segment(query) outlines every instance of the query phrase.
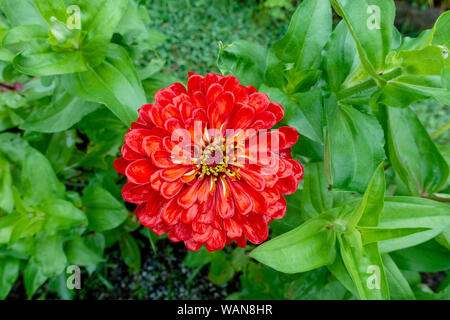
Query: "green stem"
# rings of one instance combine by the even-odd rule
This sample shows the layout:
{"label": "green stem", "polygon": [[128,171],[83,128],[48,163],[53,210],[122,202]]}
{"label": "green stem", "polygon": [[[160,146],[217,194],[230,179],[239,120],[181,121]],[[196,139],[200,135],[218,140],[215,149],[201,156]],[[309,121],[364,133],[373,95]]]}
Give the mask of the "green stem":
{"label": "green stem", "polygon": [[[359,92],[376,87],[378,83],[372,78],[370,78],[357,84],[356,85],[342,90],[337,93],[337,98],[340,100],[344,99],[353,95]],[[401,69],[397,68],[382,75],[382,78],[387,81],[391,80],[401,74]]]}
{"label": "green stem", "polygon": [[443,126],[442,127],[438,129],[430,135],[431,139],[435,139],[436,138],[450,129],[450,122],[449,122]]}

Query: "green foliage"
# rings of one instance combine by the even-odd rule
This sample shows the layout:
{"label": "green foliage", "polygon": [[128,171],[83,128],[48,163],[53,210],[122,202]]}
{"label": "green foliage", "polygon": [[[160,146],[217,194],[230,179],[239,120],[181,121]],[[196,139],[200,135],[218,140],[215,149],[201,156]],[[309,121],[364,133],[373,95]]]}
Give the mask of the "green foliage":
{"label": "green foliage", "polygon": [[[295,127],[300,134],[299,142],[293,149],[293,157],[304,163],[305,175],[299,191],[287,197],[287,212],[284,219],[272,222],[270,240],[258,247],[232,248],[210,253],[203,248],[198,252],[188,252],[183,264],[194,271],[186,281],[192,287],[203,268],[208,267],[208,280],[221,286],[240,279],[241,290],[230,295],[229,299],[449,299],[449,276],[435,292],[420,282],[419,272],[447,272],[450,267],[449,247],[450,213],[448,202],[449,186],[448,111],[434,112],[440,106],[449,105],[449,12],[442,14],[431,30],[426,30],[416,38],[403,37],[394,26],[395,9],[393,0],[305,0],[295,9],[290,1],[264,1],[261,5],[227,1],[212,5],[209,1],[61,0],[1,0],[0,5],[0,81],[3,90],[0,94],[0,299],[5,299],[20,276],[28,298],[32,299],[42,287],[64,299],[73,298],[73,292],[66,288],[67,265],[79,265],[94,278],[106,260],[105,251],[115,245],[126,266],[137,273],[141,270],[143,242],[137,236],[140,226],[121,198],[122,181],[112,166],[130,123],[137,118],[137,108],[151,99],[155,91],[185,76],[185,71],[214,72],[215,63],[221,73],[235,75],[243,84],[254,86],[284,107],[285,115],[280,124]],[[142,227],[140,233],[148,237],[155,254],[158,237]],[[78,5],[81,13],[79,27],[72,28],[78,16],[70,5]],[[283,15],[293,12],[290,24],[283,20]],[[235,20],[228,17],[231,11],[237,11]],[[440,116],[431,120],[429,113]],[[338,20],[333,22],[333,9]],[[159,30],[149,29],[151,23]],[[101,281],[110,285],[100,274]]]}

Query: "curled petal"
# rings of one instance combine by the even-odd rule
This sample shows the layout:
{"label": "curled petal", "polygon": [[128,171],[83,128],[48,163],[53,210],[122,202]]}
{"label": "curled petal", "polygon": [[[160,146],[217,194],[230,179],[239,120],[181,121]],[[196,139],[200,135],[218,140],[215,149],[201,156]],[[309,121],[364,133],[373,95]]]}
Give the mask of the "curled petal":
{"label": "curled petal", "polygon": [[155,171],[155,169],[147,159],[140,159],[142,160],[137,160],[129,164],[126,169],[125,173],[130,182],[137,184],[145,184],[150,182],[150,178]]}
{"label": "curled petal", "polygon": [[178,180],[171,182],[163,182],[161,185],[160,191],[162,196],[167,199],[171,199],[172,198],[179,193],[183,186],[184,186],[184,182],[182,182],[179,178]]}
{"label": "curled petal", "polygon": [[119,174],[125,175],[126,169],[130,162],[130,161],[127,160],[123,158],[119,158],[115,160],[114,161],[113,165],[115,169]]}

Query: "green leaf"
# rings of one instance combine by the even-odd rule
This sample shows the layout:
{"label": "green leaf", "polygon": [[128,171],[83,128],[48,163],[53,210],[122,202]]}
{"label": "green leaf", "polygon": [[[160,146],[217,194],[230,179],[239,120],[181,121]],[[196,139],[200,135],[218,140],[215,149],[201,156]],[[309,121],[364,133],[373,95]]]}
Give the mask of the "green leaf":
{"label": "green leaf", "polygon": [[[25,24],[39,24],[45,26],[46,24],[45,20],[42,17],[33,2],[33,0],[23,0],[19,1],[15,0],[2,0],[0,3],[0,7],[1,11],[5,14],[7,18],[9,23],[13,26],[17,26]],[[23,18],[26,17],[26,19]]]}
{"label": "green leaf", "polygon": [[325,48],[324,63],[323,62],[325,77],[332,92],[339,92],[343,83],[352,72],[360,63],[359,59],[358,59],[356,46],[351,34],[348,29],[344,21],[341,21],[336,27],[331,35],[329,40]]}
{"label": "green leaf", "polygon": [[359,297],[358,291],[348,271],[347,270],[342,258],[340,251],[336,252],[336,257],[333,263],[329,265],[327,265],[327,267],[334,276],[338,279],[340,283],[356,297]]}
{"label": "green leaf", "polygon": [[449,169],[445,160],[442,156],[415,114],[411,109],[388,108],[388,145],[390,158],[393,168],[408,188],[410,193],[414,195],[423,195],[430,194],[440,189],[446,182],[449,173]]}
{"label": "green leaf", "polygon": [[32,203],[39,203],[42,199],[49,198],[63,198],[64,192],[64,186],[57,178],[49,161],[40,152],[30,147],[26,152],[25,157],[23,162],[21,178],[22,193],[25,201]]}
{"label": "green leaf", "polygon": [[286,273],[291,273],[304,272],[310,270],[332,263],[335,257],[335,233],[326,228],[330,223],[330,216],[327,214],[323,214],[315,218],[309,220],[298,227],[259,246],[250,253],[251,257],[268,266],[278,271]]}
{"label": "green leaf", "polygon": [[314,89],[308,92],[295,94],[290,97],[281,90],[277,88],[271,88],[264,85],[260,89],[261,92],[265,92],[270,98],[270,100],[281,104],[285,110],[285,114],[282,122],[297,129],[298,132],[316,142],[323,143],[323,129],[322,118],[323,112],[321,92],[320,89]]}
{"label": "green leaf", "polygon": [[33,0],[40,13],[45,20],[46,20],[49,24],[53,17],[57,19],[62,22],[66,22],[68,16],[66,12],[65,4],[64,4],[63,0]]}
{"label": "green leaf", "polygon": [[25,157],[26,151],[29,145],[17,135],[9,132],[0,134],[0,154],[6,159],[13,163],[21,165]]}
{"label": "green leaf", "polygon": [[450,27],[450,12],[446,11],[440,15],[440,16],[435,23],[433,30],[432,44],[445,46],[448,49],[450,49],[450,36],[448,31]]}
{"label": "green leaf", "polygon": [[391,298],[395,300],[415,300],[414,294],[406,279],[400,270],[392,259],[388,254],[384,254],[382,257],[389,286],[389,290]]}
{"label": "green leaf", "polygon": [[232,75],[238,78],[241,84],[246,85],[251,85],[258,89],[264,80],[264,76],[266,60],[267,49],[256,43],[244,40],[237,40],[231,44],[222,47],[219,56],[218,64],[219,68],[223,74]]}
{"label": "green leaf", "polygon": [[364,114],[352,107],[344,105],[337,107],[330,104],[327,108],[326,114],[328,126],[327,126],[325,150],[325,167],[331,183],[333,187],[339,190],[349,190],[361,193],[365,191],[376,168],[384,158],[384,134],[382,129],[376,118],[370,115]]}
{"label": "green leaf", "polygon": [[57,233],[57,231],[62,230],[71,229],[78,226],[87,225],[88,221],[85,214],[80,210],[76,208],[73,204],[67,201],[56,199],[44,199],[39,205],[39,209],[43,211],[46,215],[45,224],[44,228],[47,234],[51,235]]}
{"label": "green leaf", "polygon": [[339,215],[338,218],[346,222],[346,227],[347,231],[353,230],[357,225],[362,226],[377,226],[379,223],[380,216],[384,206],[385,185],[384,164],[382,161],[376,169],[364,194],[364,195],[356,209],[349,214],[345,213],[344,216]]}
{"label": "green leaf", "polygon": [[21,129],[48,133],[64,131],[70,128],[79,121],[86,115],[93,111],[97,108],[97,104],[80,99],[68,93],[64,89],[60,88],[54,94],[51,102],[48,106],[35,108],[31,114],[27,118],[24,123],[20,125]]}
{"label": "green leaf", "polygon": [[433,230],[415,233],[401,238],[384,241],[380,243],[380,252],[388,252],[413,246],[424,242],[436,236],[450,225],[450,212],[448,205],[427,199],[410,197],[385,197],[385,206],[381,216],[379,227],[384,228],[429,228]]}
{"label": "green leaf", "polygon": [[393,0],[362,0],[357,2],[349,0],[331,0],[333,6],[337,13],[343,18],[349,29],[356,43],[357,48],[362,64],[368,73],[377,80],[381,79],[378,73],[384,71],[385,65],[385,58],[393,45],[394,39],[394,31],[395,5]]}
{"label": "green leaf", "polygon": [[235,272],[226,254],[222,251],[218,251],[214,253],[211,263],[208,278],[211,282],[217,285],[221,285],[226,283],[231,280]]}
{"label": "green leaf", "polygon": [[0,157],[0,213],[2,210],[8,213],[11,213],[14,207],[14,203],[12,187],[12,180],[10,164],[4,158]]}
{"label": "green leaf", "polygon": [[123,222],[124,222],[127,216],[127,211],[123,204],[121,203],[106,190],[97,186],[88,186],[83,191],[82,201],[83,205],[86,209],[86,214],[89,221],[89,229],[99,232],[112,229],[118,226]]}
{"label": "green leaf", "polygon": [[358,229],[361,233],[364,246],[365,245],[371,243],[400,238],[405,237],[412,234],[429,230],[429,228],[389,228],[367,227],[358,227]]}
{"label": "green leaf", "polygon": [[75,149],[75,145],[77,142],[77,136],[75,130],[69,130],[52,134],[47,147],[45,155],[49,161],[50,161],[55,172],[58,173],[67,165],[71,158]]}
{"label": "green leaf", "polygon": [[108,55],[103,63],[94,68],[90,68],[87,72],[66,75],[62,77],[63,84],[66,90],[73,95],[79,97],[88,101],[92,101],[104,104],[121,120],[128,126],[137,119],[137,109],[142,105],[146,103],[146,97],[141,83],[130,59],[124,49],[112,43],[109,47]]}
{"label": "green leaf", "polygon": [[19,266],[20,262],[19,259],[14,258],[10,257],[4,257],[0,259],[0,300],[4,300],[8,295],[19,275]]}
{"label": "green leaf", "polygon": [[64,250],[66,254],[68,260],[70,264],[82,266],[94,266],[103,260],[102,256],[96,252],[90,249],[81,236],[77,235],[68,240],[64,245]]}
{"label": "green leaf", "polygon": [[307,216],[314,217],[332,208],[334,200],[333,195],[328,189],[328,183],[324,174],[324,166],[323,162],[310,162],[304,166],[304,172],[302,197],[300,203],[302,212]]}
{"label": "green leaf", "polygon": [[396,251],[390,254],[392,258],[396,263],[400,269],[423,272],[431,272],[448,271],[450,268],[450,254],[449,250],[441,246],[433,240],[431,240],[417,246]]}
{"label": "green leaf", "polygon": [[32,299],[33,296],[39,287],[43,285],[48,278],[48,277],[43,274],[40,270],[38,265],[31,258],[26,265],[23,276],[25,289],[28,299]]}
{"label": "green leaf", "polygon": [[36,238],[34,255],[33,258],[36,262],[44,276],[53,277],[60,275],[65,269],[67,260],[65,254],[63,250],[63,240],[62,236],[58,234],[49,236],[41,232]]}
{"label": "green leaf", "polygon": [[340,246],[340,251],[345,265],[358,291],[359,295],[362,300],[385,300],[389,299],[389,290],[387,281],[382,260],[379,252],[377,243],[374,243],[364,246],[362,252],[360,249],[352,247],[346,238],[340,235],[338,235]]}
{"label": "green leaf", "polygon": [[330,4],[329,0],[305,0],[298,7],[293,15],[287,32],[283,38],[279,40],[270,48],[267,61],[266,80],[269,86],[281,88],[287,93],[292,93],[300,91],[305,91],[316,82],[319,73],[315,70],[319,67],[321,59],[321,52],[330,35],[332,27],[332,16]]}
{"label": "green leaf", "polygon": [[140,269],[141,263],[141,255],[140,250],[136,242],[130,234],[124,232],[119,240],[119,246],[121,255],[127,265],[128,266],[136,271],[138,274]]}

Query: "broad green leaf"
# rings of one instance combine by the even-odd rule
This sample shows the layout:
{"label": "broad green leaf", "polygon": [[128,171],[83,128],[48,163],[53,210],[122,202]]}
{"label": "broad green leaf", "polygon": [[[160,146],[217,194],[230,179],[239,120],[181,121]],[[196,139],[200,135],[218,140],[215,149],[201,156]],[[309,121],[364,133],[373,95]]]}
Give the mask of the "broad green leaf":
{"label": "broad green leaf", "polygon": [[300,204],[302,212],[307,216],[311,218],[316,216],[332,208],[334,202],[333,193],[328,190],[328,182],[324,173],[324,166],[323,162],[310,162],[304,166],[303,190],[302,192]]}
{"label": "broad green leaf", "polygon": [[67,165],[71,158],[74,152],[75,148],[75,144],[78,142],[76,132],[75,130],[68,130],[52,134],[47,147],[45,155],[49,161],[50,161],[55,172],[58,173]]}
{"label": "broad green leaf", "polygon": [[380,80],[379,72],[383,72],[385,67],[385,58],[392,46],[394,39],[394,29],[395,5],[393,0],[362,0],[358,1],[346,0],[331,0],[333,6],[337,13],[343,18],[349,29],[356,43],[357,48],[362,64],[368,73],[376,79]]}
{"label": "broad green leaf", "polygon": [[450,251],[447,249],[441,246],[433,240],[431,240],[417,246],[400,250],[390,253],[391,256],[401,270],[409,270],[421,272],[431,272],[448,271],[450,268]]}
{"label": "broad green leaf", "polygon": [[417,117],[411,109],[388,108],[388,146],[390,158],[393,168],[408,188],[410,193],[414,195],[427,195],[439,190],[446,182],[449,173],[449,169],[445,160],[442,156]]}
{"label": "broad green leaf", "polygon": [[66,266],[67,259],[63,250],[63,240],[62,236],[58,234],[52,236],[48,236],[41,232],[36,238],[35,246],[35,250],[33,258],[37,264],[44,275],[50,277],[54,277],[60,275],[64,270]]}
{"label": "broad green leaf", "polygon": [[35,108],[20,127],[25,130],[29,130],[49,133],[67,130],[89,113],[94,111],[97,107],[96,103],[86,101],[78,98],[70,94],[61,88],[62,89],[56,91],[52,98],[52,100],[48,106]]}
{"label": "broad green leaf", "polygon": [[385,185],[384,164],[382,161],[375,170],[363,197],[357,207],[351,213],[337,216],[338,218],[346,222],[346,229],[349,231],[353,230],[357,226],[377,226],[379,222],[380,216],[384,206]]}
{"label": "broad green leaf", "polygon": [[368,227],[358,227],[357,229],[361,232],[363,244],[364,245],[371,243],[400,238],[405,237],[412,234],[429,230],[429,228],[390,228]]}
{"label": "broad green leaf", "polygon": [[241,84],[246,85],[251,85],[258,89],[264,80],[264,76],[266,60],[267,50],[263,47],[256,43],[244,40],[238,40],[229,45],[224,46],[219,54],[218,66],[223,74],[232,75],[238,78]]}
{"label": "broad green leaf", "polygon": [[444,66],[447,61],[442,48],[437,46],[428,46],[420,49],[404,50],[398,52],[392,51],[386,59],[392,69],[396,68],[401,70],[402,74],[396,78],[390,80],[387,84],[381,91],[380,101],[385,104],[394,107],[408,107],[412,102],[432,97],[446,104],[450,104],[450,96],[447,89],[443,84]]}
{"label": "broad green leaf", "polygon": [[388,254],[384,254],[382,257],[389,286],[389,290],[391,298],[395,300],[415,300],[414,294],[406,279],[400,270],[392,259]]}
{"label": "broad green leaf", "polygon": [[39,287],[44,284],[48,277],[42,274],[40,270],[38,265],[31,258],[28,262],[23,274],[25,290],[27,295],[28,299],[31,299]]}
{"label": "broad green leaf", "polygon": [[345,237],[338,235],[340,246],[340,250],[343,261],[358,291],[359,295],[362,300],[385,300],[389,299],[389,290],[382,260],[379,252],[377,243],[369,244],[363,247],[363,250],[352,247]]}
{"label": "broad green leaf", "polygon": [[221,285],[226,283],[231,280],[234,274],[234,270],[229,260],[227,255],[222,251],[214,252],[209,271],[208,278],[211,282],[217,285]]}
{"label": "broad green leaf", "polygon": [[360,63],[357,53],[355,42],[344,21],[341,21],[336,27],[331,35],[329,40],[325,48],[324,62],[323,64],[325,77],[331,90],[336,93],[340,91],[342,85],[348,76],[357,68]]}
{"label": "broad green leaf", "polygon": [[445,11],[447,12],[442,13],[435,23],[433,30],[432,44],[445,46],[448,49],[450,49],[450,35],[448,31],[450,28],[450,11]]}
{"label": "broad green leaf", "polygon": [[86,226],[88,223],[85,213],[78,209],[70,202],[58,199],[44,199],[39,205],[39,209],[46,214],[44,229],[49,236],[58,232],[56,231],[70,229],[80,226]]}
{"label": "broad green leaf", "polygon": [[323,143],[323,132],[322,116],[323,112],[321,92],[320,89],[314,89],[308,92],[296,94],[290,97],[281,90],[277,88],[271,88],[264,85],[260,89],[260,91],[264,92],[270,97],[271,101],[277,102],[281,104],[285,110],[285,114],[282,122],[287,125],[294,127],[301,134],[316,142]]}
{"label": "broad green leaf", "polygon": [[53,17],[57,19],[62,22],[66,22],[68,16],[66,10],[65,4],[64,4],[63,0],[34,0],[35,5],[44,19],[49,23],[50,23]]}
{"label": "broad green leaf", "polygon": [[96,265],[103,260],[101,256],[96,252],[95,252],[88,247],[82,237],[77,235],[68,240],[64,245],[64,250],[68,260],[70,264],[82,266],[87,266]]}
{"label": "broad green leaf", "polygon": [[407,197],[397,197],[385,197],[385,206],[381,216],[379,227],[384,228],[408,228],[412,229],[417,228],[428,228],[432,230],[415,233],[401,238],[379,242],[380,252],[389,252],[417,245],[426,241],[436,236],[450,226],[450,210],[448,205],[431,200],[421,198]]}
{"label": "broad green leaf", "polygon": [[25,201],[32,203],[39,203],[42,199],[49,198],[62,198],[64,193],[64,186],[57,178],[49,161],[38,151],[32,148],[28,148],[25,155],[22,168],[21,181],[22,193]]}
{"label": "broad green leaf", "polygon": [[125,262],[128,266],[136,271],[138,274],[140,269],[141,263],[141,255],[140,250],[136,242],[131,235],[127,233],[123,233],[119,239],[119,246],[121,255]]}
{"label": "broad green leaf", "polygon": [[10,257],[0,257],[0,300],[4,300],[8,295],[19,275],[19,266],[20,262],[18,259]]}
{"label": "broad green leaf", "polygon": [[11,166],[7,160],[0,156],[0,212],[3,211],[9,213],[11,213],[14,207],[13,193],[12,189],[12,185]]}
{"label": "broad green leaf", "polygon": [[28,145],[25,141],[20,138],[20,136],[9,132],[0,134],[0,155],[12,162],[18,165],[21,165],[24,159]]}
{"label": "broad green leaf", "polygon": [[321,52],[330,35],[332,27],[332,17],[331,8],[329,0],[305,0],[298,7],[293,15],[287,32],[283,38],[279,40],[270,48],[267,61],[266,80],[269,86],[281,88],[288,94],[300,91],[305,91],[316,82],[319,74],[316,69],[319,67],[321,59]]}
{"label": "broad green leaf", "polygon": [[327,125],[325,152],[325,167],[333,188],[340,190],[349,190],[361,193],[365,191],[376,168],[384,158],[384,136],[382,128],[375,117],[370,115],[364,114],[352,107],[344,105],[337,106],[330,104],[326,109]]}
{"label": "broad green leaf", "polygon": [[141,83],[133,66],[132,62],[124,49],[112,43],[109,47],[108,55],[103,63],[94,68],[90,68],[87,72],[72,74],[63,76],[63,83],[66,90],[73,95],[79,97],[88,101],[92,101],[104,104],[120,119],[128,126],[132,122],[137,119],[137,109],[141,106],[146,103],[146,97]]}
{"label": "broad green leaf", "polygon": [[332,263],[335,257],[335,233],[327,228],[330,223],[330,216],[327,214],[323,214],[315,218],[309,220],[300,226],[259,246],[250,253],[251,257],[268,266],[278,271],[286,273],[293,273],[304,272],[310,270]]}
{"label": "broad green leaf", "polygon": [[81,51],[54,51],[50,45],[43,43],[39,44],[32,44],[31,47],[25,50],[15,57],[12,62],[15,69],[24,74],[35,76],[44,76],[64,74],[85,71],[86,69],[85,61]]}
{"label": "broad green leaf", "polygon": [[13,0],[0,0],[0,7],[1,11],[5,14],[7,18],[9,23],[13,26],[17,26],[25,24],[35,24],[46,25],[45,21],[40,14],[33,2],[33,0],[19,0],[21,1]]}
{"label": "broad green leaf", "polygon": [[112,229],[118,226],[123,222],[124,222],[127,216],[127,211],[123,204],[121,203],[106,190],[97,186],[88,186],[83,191],[82,202],[87,211],[85,211],[89,221],[89,229],[99,232]]}
{"label": "broad green leaf", "polygon": [[336,252],[336,257],[333,263],[328,265],[327,266],[327,267],[334,276],[338,279],[340,283],[356,297],[359,297],[358,291],[342,259],[342,258],[340,251]]}

